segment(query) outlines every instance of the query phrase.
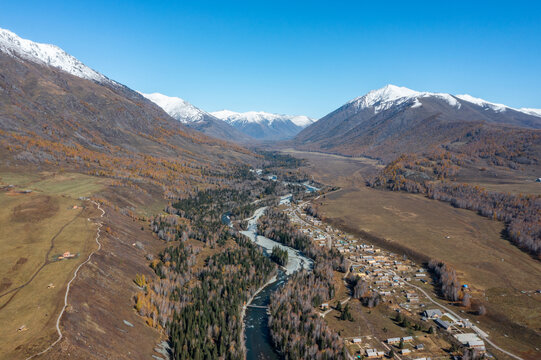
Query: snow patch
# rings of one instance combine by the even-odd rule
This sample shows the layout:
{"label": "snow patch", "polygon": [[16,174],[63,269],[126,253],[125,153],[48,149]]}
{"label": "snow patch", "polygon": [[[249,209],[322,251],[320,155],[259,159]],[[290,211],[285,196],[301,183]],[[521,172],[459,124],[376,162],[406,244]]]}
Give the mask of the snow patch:
{"label": "snow patch", "polygon": [[520,108],[518,110],[529,115],[531,115],[541,117],[541,109],[525,108]]}
{"label": "snow patch", "polygon": [[468,94],[463,94],[461,95],[456,95],[456,98],[469,102],[482,107],[486,109],[490,109],[496,112],[502,112],[512,108],[502,104],[492,103],[479,98],[474,97]]}

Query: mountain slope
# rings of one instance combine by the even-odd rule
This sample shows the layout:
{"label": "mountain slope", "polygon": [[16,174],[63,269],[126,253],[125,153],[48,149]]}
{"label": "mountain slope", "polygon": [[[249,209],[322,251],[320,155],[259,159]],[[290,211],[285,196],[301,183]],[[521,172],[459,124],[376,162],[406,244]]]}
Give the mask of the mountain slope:
{"label": "mountain slope", "polygon": [[[0,49],[0,139],[3,162],[31,162],[40,166],[57,165],[73,167],[87,173],[98,174],[127,182],[133,185],[148,182],[160,186],[168,196],[176,196],[183,191],[189,191],[190,186],[215,181],[204,174],[203,168],[213,169],[213,174],[218,174],[221,168],[238,160],[252,158],[246,150],[230,143],[211,138],[180,123],[164,112],[161,108],[138,93],[86,67],[82,63],[56,47],[32,43],[21,39],[6,31],[2,31],[2,45]],[[49,57],[43,57],[43,53],[54,54],[54,61]]]}
{"label": "mountain slope", "polygon": [[181,98],[168,96],[158,93],[146,94],[140,93],[145,97],[159,106],[172,117],[189,127],[193,128],[210,136],[225,140],[243,143],[252,142],[254,139],[239,131],[233,127],[202,110],[194,106]]}
{"label": "mountain slope", "polygon": [[106,83],[115,83],[103,75],[88,67],[74,57],[64,51],[60,48],[54,45],[37,43],[26,39],[22,39],[14,33],[8,30],[0,28],[0,51],[6,54],[36,63],[58,68],[68,73],[86,79]]}
{"label": "mountain slope", "polygon": [[297,146],[302,149],[341,153],[348,155],[365,155],[388,159],[404,152],[421,152],[432,146],[436,146],[460,137],[479,127],[494,127],[509,126],[536,129],[541,129],[541,116],[530,115],[533,111],[519,110],[497,104],[493,104],[467,95],[454,96],[449,94],[420,92],[397,86],[389,85],[381,89],[372,91],[365,95],[352,100],[305,129],[294,138]]}
{"label": "mountain slope", "polygon": [[227,110],[212,112],[212,115],[230,124],[247,135],[260,140],[283,140],[292,138],[307,126],[313,123],[313,120],[306,116],[281,115],[264,112],[257,112],[253,111],[242,113],[235,112]]}

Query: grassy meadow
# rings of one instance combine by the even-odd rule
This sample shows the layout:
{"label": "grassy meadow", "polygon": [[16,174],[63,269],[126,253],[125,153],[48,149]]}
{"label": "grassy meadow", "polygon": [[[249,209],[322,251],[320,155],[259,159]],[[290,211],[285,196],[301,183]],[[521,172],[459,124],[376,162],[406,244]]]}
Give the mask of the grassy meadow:
{"label": "grassy meadow", "polygon": [[[11,359],[24,358],[24,350],[28,344],[37,350],[45,347],[56,338],[56,320],[63,305],[67,282],[72,278],[75,268],[88,257],[89,253],[98,247],[95,241],[97,226],[90,218],[96,219],[100,213],[90,201],[77,200],[82,196],[89,196],[103,187],[98,178],[76,174],[59,175],[48,173],[31,174],[0,172],[0,222],[0,251],[3,255],[0,265],[0,345],[2,352],[0,358]],[[54,256],[68,251],[79,256],[72,259],[57,261]],[[33,190],[29,193],[24,193],[20,190]],[[7,184],[15,187],[6,188]]]}

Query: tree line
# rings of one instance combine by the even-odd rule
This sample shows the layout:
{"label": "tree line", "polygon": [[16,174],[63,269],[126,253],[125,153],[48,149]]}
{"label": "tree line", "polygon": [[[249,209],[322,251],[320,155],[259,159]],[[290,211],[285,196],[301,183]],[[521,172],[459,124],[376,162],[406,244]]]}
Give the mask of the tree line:
{"label": "tree line", "polygon": [[[505,193],[486,190],[477,186],[445,180],[457,171],[456,164],[460,164],[460,159],[457,155],[447,152],[441,151],[431,159],[421,159],[415,155],[403,155],[388,165],[376,176],[366,181],[368,186],[379,187],[397,191],[401,190],[412,193],[421,193],[432,199],[448,202],[455,207],[476,211],[479,215],[504,222],[507,235],[510,241],[523,250],[530,253],[539,259],[541,255],[541,196]],[[439,171],[441,181],[433,182],[431,171],[435,173]],[[434,159],[440,159],[440,162],[434,163]],[[439,169],[452,169],[447,172]]]}

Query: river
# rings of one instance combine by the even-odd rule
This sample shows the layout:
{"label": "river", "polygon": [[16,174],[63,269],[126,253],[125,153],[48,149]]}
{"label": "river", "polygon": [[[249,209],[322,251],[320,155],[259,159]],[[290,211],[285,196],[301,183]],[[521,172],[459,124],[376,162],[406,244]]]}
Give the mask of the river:
{"label": "river", "polygon": [[[271,282],[266,286],[254,297],[249,305],[267,307],[269,303],[271,294],[275,291],[287,280],[288,276],[301,269],[311,269],[313,265],[313,261],[303,255],[299,251],[281,244],[263,236],[257,235],[257,221],[264,213],[267,207],[262,207],[257,209],[252,217],[248,219],[248,226],[246,231],[240,231],[251,240],[263,248],[264,252],[268,255],[270,255],[274,246],[277,246],[288,251],[288,262],[285,267],[278,272],[275,281]],[[247,351],[247,360],[274,359],[279,359],[280,357],[274,348],[272,344],[270,333],[268,326],[268,316],[266,308],[259,308],[247,306],[244,319],[245,337],[245,343]]]}

